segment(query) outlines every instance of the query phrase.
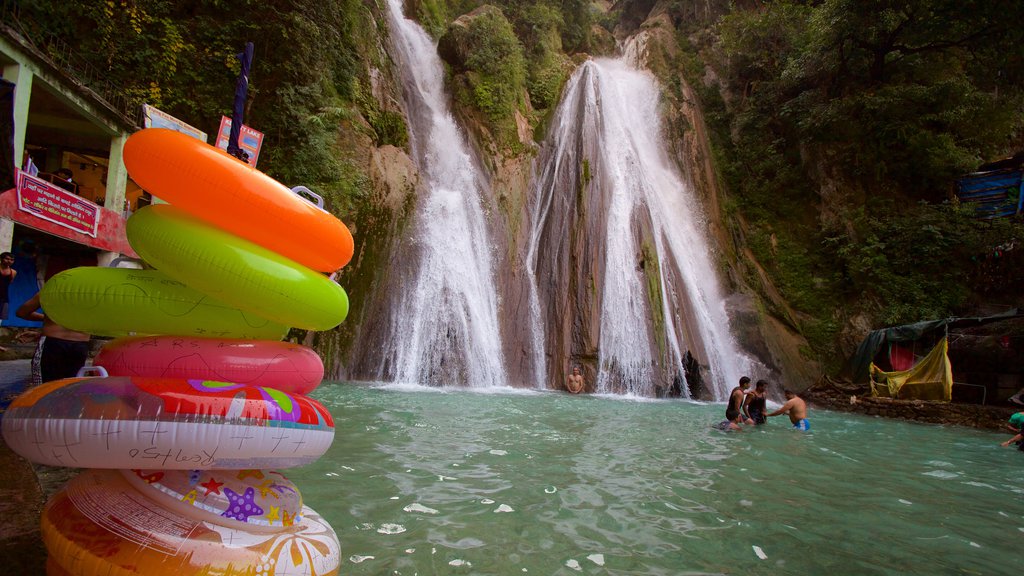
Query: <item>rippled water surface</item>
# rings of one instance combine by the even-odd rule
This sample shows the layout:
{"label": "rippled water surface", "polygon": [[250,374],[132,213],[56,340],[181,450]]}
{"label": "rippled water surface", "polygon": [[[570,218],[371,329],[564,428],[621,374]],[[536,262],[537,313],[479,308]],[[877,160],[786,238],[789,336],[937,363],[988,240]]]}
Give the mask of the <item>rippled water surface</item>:
{"label": "rippled water surface", "polygon": [[288,474],[303,490],[304,500],[331,521],[342,543],[343,574],[651,574],[1006,574],[1018,571],[1024,532],[1024,454],[997,446],[1002,435],[812,410],[810,434],[792,431],[783,416],[754,431],[723,433],[708,427],[720,419],[724,407],[676,401],[643,401],[553,393],[493,394],[386,388],[326,383],[315,394],[333,413],[338,431],[333,446],[319,462]]}

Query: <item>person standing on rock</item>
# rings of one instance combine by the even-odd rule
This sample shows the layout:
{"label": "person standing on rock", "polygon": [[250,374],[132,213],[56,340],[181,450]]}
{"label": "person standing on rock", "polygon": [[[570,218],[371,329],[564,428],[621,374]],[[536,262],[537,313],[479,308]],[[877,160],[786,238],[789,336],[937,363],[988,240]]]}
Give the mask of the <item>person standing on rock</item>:
{"label": "person standing on rock", "polygon": [[579,366],[574,366],[572,373],[568,377],[566,387],[569,392],[573,394],[578,394],[583,391],[585,384],[583,377],[580,370]]}

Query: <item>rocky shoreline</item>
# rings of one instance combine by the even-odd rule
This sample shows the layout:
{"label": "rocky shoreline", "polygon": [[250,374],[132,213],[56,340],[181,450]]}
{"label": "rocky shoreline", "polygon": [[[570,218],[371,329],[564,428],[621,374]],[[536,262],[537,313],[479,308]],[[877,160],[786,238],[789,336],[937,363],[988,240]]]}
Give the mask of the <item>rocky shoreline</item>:
{"label": "rocky shoreline", "polygon": [[824,409],[937,424],[957,425],[982,429],[1004,430],[1010,415],[1024,408],[1005,405],[985,405],[952,403],[939,401],[905,400],[871,397],[864,387],[846,383],[836,382],[825,378],[799,395],[813,405]]}

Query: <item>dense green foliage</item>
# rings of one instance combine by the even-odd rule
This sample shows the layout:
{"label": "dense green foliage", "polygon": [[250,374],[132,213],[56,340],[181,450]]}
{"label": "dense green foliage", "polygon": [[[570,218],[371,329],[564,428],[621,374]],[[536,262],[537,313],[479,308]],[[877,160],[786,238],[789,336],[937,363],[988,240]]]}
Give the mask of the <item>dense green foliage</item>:
{"label": "dense green foliage", "polygon": [[[52,0],[35,0],[21,5],[22,21],[34,38],[58,35],[73,43],[76,56],[104,73],[105,79],[139,102],[147,102],[210,133],[215,133],[222,114],[230,116],[239,65],[236,55],[248,40],[256,44],[245,122],[266,134],[259,167],[286,183],[309,185],[334,200],[335,208],[344,210],[363,189],[363,177],[337,152],[337,123],[347,115],[360,82],[356,64],[359,48],[368,42],[360,34],[369,15],[358,0],[272,2],[205,0],[107,0],[99,2],[68,2]],[[393,127],[394,119],[385,118],[389,139],[401,142],[405,127]]]}
{"label": "dense green foliage", "polygon": [[[988,224],[971,219],[946,202],[954,177],[1024,145],[1024,62],[1020,21],[1024,11],[1022,3],[938,0],[913,0],[909,2],[826,0],[822,2],[769,2],[761,10],[732,12],[718,23],[716,38],[700,53],[721,75],[721,84],[701,91],[721,170],[735,196],[732,208],[743,216],[748,243],[791,304],[807,315],[802,328],[820,356],[831,356],[843,318],[865,312],[877,323],[893,324],[965,312],[976,288],[992,295],[991,287],[971,286],[976,255],[1023,234],[1020,227],[1007,223]],[[690,69],[687,75],[697,85],[702,71]],[[680,43],[691,54],[696,53],[685,38]]]}
{"label": "dense green foliage", "polygon": [[[589,50],[593,7],[585,0],[542,0],[481,2],[472,0],[423,0],[418,5],[417,13],[421,22],[435,37],[461,32],[447,26],[462,15],[473,12],[475,18],[469,20],[468,38],[459,38],[469,47],[464,68],[453,70],[452,88],[458,102],[466,109],[484,112],[484,122],[501,150],[516,152],[524,150],[518,140],[514,116],[517,111],[536,124],[557,102],[564,84],[572,67],[567,53]],[[484,6],[492,7],[479,12],[474,11]]]}
{"label": "dense green foliage", "polygon": [[468,56],[466,60],[467,76],[473,101],[477,108],[485,113],[490,121],[494,124],[507,120],[517,106],[525,81],[525,63],[521,46],[508,21],[498,10],[491,10],[470,21],[467,31]]}
{"label": "dense green foliage", "polygon": [[[651,66],[677,105],[684,99],[681,75],[696,90],[711,134],[716,163],[730,193],[722,208],[735,236],[749,249],[796,314],[793,320],[814,349],[810,354],[828,363],[842,358],[838,337],[854,315],[877,326],[966,313],[981,299],[1015,305],[1021,300],[981,256],[1024,239],[1020,222],[978,222],[947,201],[954,177],[1024,146],[1024,2],[1000,0],[868,0],[769,1],[747,10],[729,2],[626,0],[603,13],[587,0],[407,0],[406,6],[436,39],[457,33],[464,51],[456,65],[449,59],[450,86],[463,116],[480,121],[502,153],[521,153],[517,113],[538,127],[534,137],[543,138],[543,118],[556,106],[571,68],[571,55],[595,50],[592,25],[640,27],[652,13],[666,12],[678,33],[678,54],[651,46]],[[66,38],[80,56],[133,99],[145,101],[211,133],[231,107],[238,66],[235,55],[248,40],[256,44],[246,122],[267,135],[260,167],[288,184],[307,184],[331,198],[336,211],[349,211],[366,194],[366,178],[350,158],[358,144],[339,137],[339,125],[378,145],[408,146],[404,117],[371,90],[368,69],[389,70],[380,52],[383,3],[346,0],[268,2],[211,0],[104,0],[97,2],[34,0],[18,6],[34,36]],[[686,121],[670,117],[669,128],[679,133],[692,129]],[[487,4],[492,5],[458,26],[453,21]],[[759,275],[751,269],[749,285],[761,285]]]}

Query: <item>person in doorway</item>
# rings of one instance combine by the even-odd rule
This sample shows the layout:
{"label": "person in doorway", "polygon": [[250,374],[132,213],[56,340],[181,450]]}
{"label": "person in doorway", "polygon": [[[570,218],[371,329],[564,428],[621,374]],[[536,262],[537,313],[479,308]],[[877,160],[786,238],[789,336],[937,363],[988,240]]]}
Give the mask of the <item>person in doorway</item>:
{"label": "person in doorway", "polygon": [[0,320],[7,318],[9,299],[9,288],[17,275],[17,271],[12,268],[15,261],[13,254],[9,252],[0,253]]}
{"label": "person in doorway", "polygon": [[769,417],[788,414],[794,428],[804,431],[810,431],[810,425],[807,416],[807,409],[806,402],[795,393],[789,390],[784,390],[784,394],[787,400],[780,409],[766,415]]}
{"label": "person in doorway", "polygon": [[739,384],[731,392],[727,407],[725,416],[727,420],[736,424],[744,423],[753,425],[754,421],[745,417],[741,409],[745,402],[745,396],[750,385],[750,378],[746,376],[740,377]]}
{"label": "person in doorway", "polygon": [[85,364],[88,357],[90,335],[68,329],[58,324],[43,313],[39,312],[40,304],[39,292],[19,307],[16,313],[22,319],[43,322],[42,333],[31,366],[31,386],[37,386],[43,383],[64,378],[74,377]]}
{"label": "person in doorway", "polygon": [[579,394],[584,390],[585,383],[579,366],[575,366],[572,371],[572,372],[568,377],[566,386],[568,391],[573,394]]}
{"label": "person in doorway", "polygon": [[756,425],[766,424],[767,420],[766,415],[766,405],[767,383],[765,380],[758,380],[753,391],[745,395],[742,407],[745,417]]}

